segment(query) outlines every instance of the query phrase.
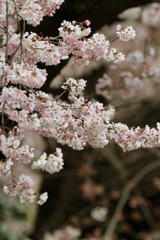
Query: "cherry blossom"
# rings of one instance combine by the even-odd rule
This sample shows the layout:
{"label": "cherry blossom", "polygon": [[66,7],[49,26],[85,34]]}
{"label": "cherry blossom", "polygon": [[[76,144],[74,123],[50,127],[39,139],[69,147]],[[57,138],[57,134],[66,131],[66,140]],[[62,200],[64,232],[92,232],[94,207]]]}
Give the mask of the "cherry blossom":
{"label": "cherry blossom", "polygon": [[36,202],[40,205],[41,205],[45,203],[48,198],[48,193],[46,192],[42,194],[41,194],[38,201]]}
{"label": "cherry blossom", "polygon": [[[55,65],[59,64],[61,60],[67,59],[72,53],[74,60],[74,65],[81,66],[87,65],[90,61],[102,59],[108,61],[113,61],[117,63],[125,60],[125,55],[114,48],[110,47],[110,42],[106,40],[104,34],[94,33],[92,37],[88,37],[91,32],[89,19],[79,23],[75,21],[71,22],[64,20],[59,29],[59,36],[53,37],[44,37],[33,32],[16,33],[12,26],[7,25],[8,14],[14,14],[18,21],[22,19],[31,25],[36,26],[42,21],[44,16],[52,16],[64,0],[32,1],[26,0],[23,5],[16,1],[9,0],[5,2],[0,0],[0,14],[1,18],[0,29],[0,33],[2,37],[2,48],[0,54],[0,85],[2,89],[0,96],[0,111],[2,118],[0,130],[0,149],[6,158],[1,161],[0,166],[0,174],[6,176],[10,175],[12,179],[12,183],[8,186],[4,186],[4,192],[11,196],[19,196],[20,202],[28,204],[38,197],[37,203],[41,205],[47,200],[48,196],[46,192],[40,195],[33,190],[33,181],[30,176],[23,174],[17,179],[14,175],[14,166],[16,163],[31,164],[32,169],[40,169],[48,172],[52,174],[61,170],[64,164],[62,151],[57,147],[55,152],[47,156],[45,152],[37,159],[34,158],[34,148],[21,144],[28,130],[36,132],[42,136],[54,138],[58,143],[67,145],[77,150],[82,150],[88,142],[93,148],[102,148],[107,145],[110,139],[114,138],[117,143],[125,150],[129,150],[137,148],[141,146],[146,147],[159,145],[158,130],[146,127],[145,131],[138,129],[130,129],[122,124],[115,124],[110,122],[114,114],[114,110],[104,106],[102,103],[89,101],[83,97],[83,91],[86,85],[86,81],[82,79],[67,78],[61,87],[64,91],[62,94],[68,91],[68,102],[57,101],[61,96],[53,98],[49,95],[39,90],[44,84],[47,78],[47,72],[38,68],[36,64],[40,62],[50,65]],[[117,28],[117,33],[120,40],[127,41],[135,37],[135,32],[132,27],[123,28],[119,25]],[[13,126],[9,129],[5,123],[6,119],[13,122]]]}
{"label": "cherry blossom", "polygon": [[[130,39],[134,39],[134,38],[136,35],[135,31],[134,31],[132,26],[128,26],[128,27],[119,32],[116,32],[118,37],[119,37],[120,40],[125,41],[129,41]],[[120,29],[119,25],[117,30]]]}

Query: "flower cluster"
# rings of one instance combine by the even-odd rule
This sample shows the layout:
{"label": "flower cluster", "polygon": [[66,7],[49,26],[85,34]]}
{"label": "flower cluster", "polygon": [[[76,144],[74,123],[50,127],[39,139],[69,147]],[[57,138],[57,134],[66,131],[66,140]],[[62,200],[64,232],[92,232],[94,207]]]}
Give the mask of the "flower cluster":
{"label": "flower cluster", "polygon": [[111,48],[113,49],[109,50],[109,45],[110,45],[109,41],[106,41],[105,38],[104,34],[94,33],[92,38],[86,38],[90,33],[90,28],[84,28],[83,25],[77,25],[75,21],[71,23],[66,21],[64,21],[61,28],[59,28],[60,35],[63,39],[64,42],[69,45],[70,50],[74,56],[74,63],[78,65],[79,66],[81,66],[89,64],[89,61],[98,60],[101,58],[108,61],[114,61],[115,63],[120,62],[125,60],[125,56],[120,52],[117,52],[116,48]]}
{"label": "flower cluster", "polygon": [[[29,176],[22,174],[19,178],[18,184],[13,177],[13,186],[4,186],[4,191],[7,195],[12,196],[19,196],[20,200],[21,203],[25,203],[27,204],[33,202],[34,198],[36,198],[36,194],[33,189],[30,188],[33,186],[33,181],[30,176]],[[37,203],[41,205],[45,202],[46,202],[47,198],[47,194],[46,193],[42,193],[44,194],[41,194]]]}
{"label": "flower cluster", "polygon": [[35,160],[33,164],[32,165],[32,169],[42,169],[44,172],[44,170],[50,173],[51,174],[57,172],[58,172],[62,169],[64,164],[63,162],[61,150],[60,148],[56,148],[56,153],[54,154],[50,154],[47,159],[47,155],[48,154],[44,153],[43,154],[36,162]]}
{"label": "flower cluster", "polygon": [[[16,4],[17,9],[19,16],[25,20],[29,24],[36,26],[43,20],[43,17],[47,15],[52,16],[56,9],[59,9],[60,5],[65,1],[63,0],[52,0],[48,1],[42,0],[39,1],[35,0],[29,1],[31,0],[26,0],[22,5],[19,1],[15,0],[15,2],[12,0],[8,0],[8,12],[9,14],[13,14],[15,11],[15,4]],[[1,19],[5,19],[6,11],[6,2],[2,0],[0,2],[0,11]]]}
{"label": "flower cluster", "polygon": [[[132,26],[127,26],[129,27],[124,28],[119,25],[117,26],[117,30],[121,30],[122,31],[120,31],[116,32],[118,37],[119,37],[120,40],[125,41],[129,41],[130,39],[134,39],[136,35],[135,31],[134,31]],[[120,29],[124,29],[122,30]]]}
{"label": "flower cluster", "polygon": [[68,98],[72,100],[76,100],[78,95],[80,95],[80,94],[84,89],[84,88],[86,85],[86,81],[85,81],[82,79],[74,80],[76,79],[70,78],[62,85],[62,87],[63,89],[68,90],[69,90],[69,96]]}
{"label": "flower cluster", "polygon": [[1,159],[0,164],[0,175],[7,176],[11,174],[11,168],[13,164],[13,161],[12,163],[11,158],[7,158],[9,159],[5,162],[4,163]]}
{"label": "flower cluster", "polygon": [[141,147],[148,148],[159,147],[160,145],[160,123],[157,123],[157,129],[146,126],[145,129],[141,129],[140,127],[135,128],[135,130],[133,126],[130,130],[129,127],[127,125],[120,123],[111,123],[113,124],[108,124],[108,132],[107,134],[109,138],[113,138],[118,144],[119,146],[123,148],[124,151],[128,151],[140,148]]}
{"label": "flower cluster", "polygon": [[[23,174],[19,177],[19,183],[16,182],[13,172],[14,163],[21,163],[28,164],[32,161],[32,169],[41,169],[51,174],[60,171],[63,167],[63,162],[61,149],[57,148],[56,151],[48,156],[45,152],[38,159],[34,159],[34,149],[26,145],[21,146],[21,142],[24,138],[28,130],[34,131],[42,136],[54,138],[58,142],[69,146],[77,150],[81,150],[88,143],[95,148],[103,148],[109,142],[109,138],[113,138],[126,150],[133,149],[130,147],[126,147],[126,143],[134,141],[138,137],[138,139],[147,139],[143,146],[156,145],[156,140],[152,141],[144,132],[132,133],[133,137],[128,137],[131,130],[126,129],[126,136],[124,141],[122,138],[121,127],[115,124],[110,124],[110,120],[114,114],[114,109],[110,109],[97,102],[92,102],[82,97],[82,92],[86,85],[86,80],[80,79],[68,78],[62,87],[65,91],[69,91],[69,98],[72,103],[60,102],[57,101],[58,98],[53,99],[47,94],[37,89],[41,88],[45,83],[47,76],[46,70],[39,69],[36,64],[41,61],[47,65],[55,65],[59,64],[61,60],[68,58],[71,53],[74,57],[74,63],[80,66],[87,65],[90,61],[102,59],[109,61],[119,62],[124,61],[125,56],[115,48],[109,49],[110,42],[106,40],[104,34],[95,33],[90,39],[88,36],[92,30],[89,28],[90,22],[87,20],[81,23],[64,21],[59,29],[59,37],[47,37],[39,36],[35,33],[16,33],[11,25],[6,26],[7,22],[8,14],[15,14],[18,20],[21,18],[34,26],[40,23],[45,15],[52,16],[55,11],[62,4],[63,0],[48,0],[32,1],[26,0],[23,5],[18,1],[9,0],[5,2],[0,0],[0,17],[2,20],[0,24],[0,34],[2,37],[2,47],[0,55],[0,85],[2,89],[0,97],[0,111],[2,118],[0,129],[0,149],[6,158],[1,161],[0,166],[0,174],[6,176],[11,175],[12,179],[12,184],[3,188],[8,195],[19,196],[22,203],[27,203],[32,202],[36,195],[32,189],[33,181],[30,177]],[[135,32],[132,27],[128,27],[120,32],[119,38],[127,41],[135,36]],[[38,202],[41,206],[47,199],[48,195],[45,193],[38,196]],[[6,124],[8,120],[14,124],[10,127]]]}
{"label": "flower cluster", "polygon": [[[110,41],[106,41],[104,34],[95,33],[91,38],[86,38],[90,33],[90,29],[88,26],[87,28],[80,24],[74,25],[69,22],[64,21],[59,29],[59,36],[54,38],[50,37],[41,37],[34,33],[24,33],[22,40],[20,40],[20,34],[17,34],[12,31],[9,32],[8,39],[5,30],[2,31],[4,49],[5,51],[5,44],[7,39],[8,50],[8,54],[12,55],[11,61],[14,63],[11,66],[11,71],[13,68],[13,78],[18,75],[17,73],[20,69],[20,74],[25,77],[28,76],[29,82],[33,79],[33,83],[36,80],[32,78],[34,77],[40,78],[41,79],[37,81],[42,81],[41,78],[42,78],[44,82],[45,71],[39,70],[36,68],[35,64],[39,62],[43,62],[47,65],[55,65],[59,64],[61,60],[68,58],[71,53],[74,57],[74,63],[79,66],[87,65],[90,61],[102,59],[109,61],[120,62],[125,60],[125,55],[120,52],[117,52],[116,48],[109,49]],[[22,67],[19,64],[19,58],[23,59]],[[33,75],[29,76],[27,75],[27,71],[31,71]],[[39,88],[43,85],[35,85],[29,87],[37,87]],[[23,52],[21,52],[20,41],[23,46]],[[4,67],[4,72],[9,69]],[[11,73],[6,72],[12,76],[12,70]],[[24,79],[21,83],[25,84]],[[15,55],[14,62],[12,60]],[[135,34],[131,36],[134,38]],[[132,32],[136,32],[133,29]],[[129,37],[132,34],[129,33]],[[5,28],[2,26],[3,30]]]}
{"label": "flower cluster", "polygon": [[42,194],[40,194],[39,199],[37,203],[40,205],[44,204],[48,198],[48,193],[46,192]]}
{"label": "flower cluster", "polygon": [[[8,158],[10,158],[22,163],[27,164],[30,162],[34,155],[33,152],[33,148],[30,149],[28,145],[22,146],[20,146],[20,141],[25,137],[24,132],[19,132],[18,134],[18,130],[16,126],[10,133],[8,137],[3,134],[0,135],[0,149],[4,155]],[[9,164],[6,164],[6,170],[8,165]]]}

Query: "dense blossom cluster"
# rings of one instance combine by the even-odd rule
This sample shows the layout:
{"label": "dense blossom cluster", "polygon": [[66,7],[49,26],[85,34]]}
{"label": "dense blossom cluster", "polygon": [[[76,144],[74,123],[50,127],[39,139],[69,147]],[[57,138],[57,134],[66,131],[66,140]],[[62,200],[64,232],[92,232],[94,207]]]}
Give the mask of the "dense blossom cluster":
{"label": "dense blossom cluster", "polygon": [[57,148],[55,154],[50,154],[47,159],[47,155],[48,154],[44,153],[43,154],[38,160],[33,162],[32,167],[32,169],[40,169],[45,170],[51,174],[57,172],[59,172],[63,167],[63,160],[62,158],[63,156],[61,152],[61,149]]}
{"label": "dense blossom cluster", "polygon": [[[117,28],[117,30],[121,30],[121,31],[117,32],[116,32],[118,37],[119,37],[120,40],[125,41],[129,41],[130,39],[134,39],[134,38],[136,35],[135,31],[134,31],[132,26],[128,26],[128,27],[124,29],[120,26],[122,25],[118,25]],[[122,30],[120,29],[122,29],[124,30]]]}
{"label": "dense blossom cluster", "polygon": [[[56,9],[59,9],[60,5],[65,1],[63,0],[48,0],[50,1],[41,0],[39,1],[35,0],[29,1],[31,0],[26,0],[23,4],[19,1],[15,0],[10,0],[6,1],[2,0],[0,2],[0,20],[4,21],[4,20],[6,16],[7,6],[6,8],[6,3],[7,1],[8,9],[8,13],[10,14],[14,14],[15,12],[15,7],[17,8],[18,14],[21,17],[25,20],[26,20],[28,24],[32,24],[33,26],[37,26],[43,19],[43,17],[47,15],[52,16]],[[16,3],[16,7],[15,5]]]}
{"label": "dense blossom cluster", "polygon": [[[19,196],[20,200],[21,203],[25,203],[27,204],[33,202],[33,201],[36,197],[36,193],[34,191],[31,187],[33,186],[33,181],[30,176],[28,176],[23,174],[19,177],[19,181],[17,183],[14,176],[13,177],[12,182],[13,180],[13,185],[9,186],[4,186],[4,191],[7,195],[12,196]],[[46,202],[47,198],[48,198],[47,193],[44,193],[39,196],[38,195],[38,200],[39,199],[37,203],[41,205],[45,202]]]}
{"label": "dense blossom cluster", "polygon": [[[77,24],[74,20],[72,23],[65,21],[64,21],[61,28],[59,28],[60,35],[65,43],[68,44],[74,57],[74,63],[80,66],[84,65],[89,64],[89,60],[100,60],[98,59],[102,58],[105,60],[109,61],[113,60],[115,63],[120,62],[125,60],[125,56],[120,52],[117,52],[116,48],[112,48],[109,52],[109,45],[110,45],[109,41],[106,41],[105,38],[104,34],[94,33],[92,38],[84,38],[90,34],[91,30],[90,28],[85,28],[81,25],[77,25]],[[87,26],[89,26],[90,22],[88,20],[87,22]]]}
{"label": "dense blossom cluster", "polygon": [[118,145],[122,147],[124,151],[137,149],[141,147],[148,148],[159,147],[160,145],[160,123],[157,123],[157,129],[146,126],[145,129],[140,129],[142,128],[138,127],[134,129],[134,127],[130,129],[129,128],[127,125],[119,123],[111,123],[113,124],[108,124],[108,137],[111,138],[115,139],[115,140],[118,144]]}
{"label": "dense blossom cluster", "polygon": [[[85,27],[81,25],[64,21],[59,29],[59,36],[54,38],[48,37],[40,37],[34,33],[25,33],[22,38],[23,52],[18,47],[20,43],[20,34],[15,34],[13,28],[9,29],[8,44],[8,54],[11,55],[15,53],[15,57],[19,57],[21,55],[24,62],[29,64],[24,64],[23,68],[24,70],[23,77],[25,74],[25,70],[33,71],[32,75],[29,79],[38,74],[37,78],[43,75],[44,77],[44,70],[40,76],[40,71],[36,70],[34,65],[38,62],[42,62],[48,65],[55,65],[59,64],[61,60],[68,58],[71,53],[74,57],[74,63],[80,66],[83,66],[89,63],[89,61],[98,60],[101,58],[108,61],[120,62],[125,60],[125,56],[121,52],[117,52],[116,48],[112,48],[109,50],[110,41],[106,41],[104,34],[95,33],[92,38],[85,38],[90,34],[91,30],[89,27]],[[18,70],[18,68],[22,69],[22,67],[16,64],[17,62],[16,58],[14,59],[13,70]],[[6,40],[6,32],[2,30],[1,33],[3,36],[3,43],[5,46]],[[0,61],[4,62],[4,58]],[[0,25],[2,28],[6,27]],[[7,68],[8,72],[10,70]]]}
{"label": "dense blossom cluster", "polygon": [[68,90],[69,90],[69,96],[68,98],[74,101],[75,100],[77,100],[77,97],[76,96],[80,95],[80,94],[84,89],[84,88],[86,85],[86,81],[85,81],[82,79],[80,79],[76,80],[72,78],[69,78],[62,86],[63,89]]}
{"label": "dense blossom cluster", "polygon": [[[114,114],[114,109],[110,109],[97,102],[86,101],[82,94],[87,82],[82,79],[78,79],[68,78],[62,86],[64,92],[68,91],[70,103],[56,101],[59,97],[52,99],[51,96],[37,89],[41,88],[45,82],[47,75],[46,70],[39,69],[36,65],[39,61],[49,65],[56,65],[62,60],[68,58],[71,53],[74,57],[74,63],[80,66],[87,65],[89,61],[103,59],[109,61],[119,62],[125,59],[124,55],[113,48],[109,49],[110,42],[105,40],[104,34],[95,33],[91,38],[87,37],[92,30],[89,28],[90,22],[87,20],[82,23],[63,21],[59,30],[59,36],[54,38],[39,36],[34,33],[17,34],[11,26],[6,26],[6,19],[9,13],[18,15],[29,23],[35,26],[42,20],[44,15],[52,15],[63,1],[26,1],[23,5],[16,1],[0,1],[0,12],[2,21],[0,27],[0,33],[3,39],[0,57],[0,71],[1,77],[0,84],[2,89],[0,99],[1,126],[0,129],[0,149],[5,157],[0,163],[0,174],[5,176],[12,175],[12,184],[3,188],[8,195],[16,195],[20,196],[20,201],[25,203],[32,202],[36,195],[31,188],[33,181],[27,176],[20,176],[18,184],[15,180],[13,173],[13,167],[16,162],[25,164],[32,163],[32,169],[41,169],[50,173],[59,172],[63,167],[63,162],[61,150],[57,148],[55,153],[48,155],[44,153],[38,159],[34,159],[34,149],[26,145],[21,146],[21,142],[24,138],[28,130],[34,131],[43,136],[55,138],[59,143],[68,145],[74,149],[81,150],[88,143],[95,148],[102,148],[107,145],[108,141],[113,138],[125,151],[139,148],[140,147],[154,147],[160,145],[159,134],[159,122],[156,129],[147,127],[143,130],[138,127],[129,129],[126,125],[119,123],[110,123],[110,120]],[[117,34],[119,39],[123,41],[127,41],[135,37],[135,32],[132,27],[123,28],[119,25]],[[47,198],[47,192],[38,196],[38,203],[43,204]],[[112,86],[112,79],[105,76],[108,86]],[[13,126],[9,129],[6,123],[9,120],[13,122]],[[15,3],[18,9],[15,12]],[[101,80],[98,84],[102,84]]]}

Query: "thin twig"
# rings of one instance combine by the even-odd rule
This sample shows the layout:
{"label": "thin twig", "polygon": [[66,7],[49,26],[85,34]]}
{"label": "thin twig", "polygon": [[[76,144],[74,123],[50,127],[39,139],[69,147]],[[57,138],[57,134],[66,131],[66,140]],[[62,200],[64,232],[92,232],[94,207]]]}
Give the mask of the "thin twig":
{"label": "thin twig", "polygon": [[112,42],[120,38],[118,37],[115,38],[109,41],[110,42]]}
{"label": "thin twig", "polygon": [[66,92],[68,91],[66,90],[63,92],[62,92],[59,96],[54,99],[55,102],[58,98],[59,98]]}
{"label": "thin twig", "polygon": [[11,166],[11,170],[12,180],[12,186],[15,187],[16,185],[15,177],[13,172],[13,168]]}

